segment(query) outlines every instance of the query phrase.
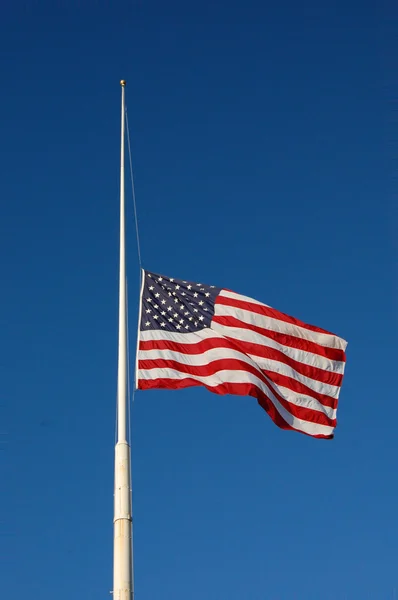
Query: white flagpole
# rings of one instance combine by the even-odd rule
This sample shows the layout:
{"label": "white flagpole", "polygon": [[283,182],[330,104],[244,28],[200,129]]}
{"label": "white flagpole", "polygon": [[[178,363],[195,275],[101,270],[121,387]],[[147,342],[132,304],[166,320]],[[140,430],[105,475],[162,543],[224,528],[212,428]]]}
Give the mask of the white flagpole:
{"label": "white flagpole", "polygon": [[119,285],[119,328],[118,361],[117,414],[117,442],[115,448],[115,478],[114,501],[114,562],[113,595],[114,600],[133,600],[134,596],[133,584],[132,521],[132,514],[130,468],[130,448],[127,433],[127,401],[127,331],[126,308],[126,280],[125,257],[125,206],[124,183],[124,148],[125,126],[125,90],[126,82],[121,80],[121,156],[120,179],[120,262]]}

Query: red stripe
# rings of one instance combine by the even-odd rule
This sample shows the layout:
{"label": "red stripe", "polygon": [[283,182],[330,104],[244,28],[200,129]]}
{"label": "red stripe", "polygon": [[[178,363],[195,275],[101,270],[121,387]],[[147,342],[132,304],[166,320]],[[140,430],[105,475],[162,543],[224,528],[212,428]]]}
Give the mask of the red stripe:
{"label": "red stripe", "polygon": [[[252,365],[237,359],[217,359],[205,365],[187,365],[174,360],[158,359],[153,360],[139,360],[139,369],[143,370],[160,369],[173,369],[181,373],[185,373],[192,376],[205,377],[215,375],[220,371],[227,370],[232,372],[238,370],[242,370],[252,374],[259,378],[268,388],[278,400],[283,407],[294,416],[300,419],[315,423],[332,427],[336,427],[336,419],[330,419],[325,413],[301,406],[290,403],[277,392],[271,385],[261,370]],[[227,382],[232,386],[236,384]],[[269,379],[273,380],[272,375]]]}
{"label": "red stripe", "polygon": [[301,327],[314,332],[331,335],[338,338],[338,336],[328,331],[318,327],[304,323],[304,322],[263,304],[259,304],[244,300],[239,300],[234,298],[218,295],[216,299],[216,304],[220,304],[243,309],[262,315],[266,316],[288,323]]}
{"label": "red stripe", "polygon": [[224,326],[241,328],[253,331],[273,340],[282,345],[324,356],[332,360],[343,361],[344,351],[323,346],[314,342],[286,334],[272,331],[268,329],[244,322],[232,316],[224,316],[214,315],[212,321],[213,322],[218,323]]}
{"label": "red stripe", "polygon": [[315,435],[306,433],[295,429],[289,425],[285,421],[278,412],[273,404],[267,396],[253,384],[238,383],[232,384],[224,383],[214,387],[207,386],[191,378],[177,379],[158,378],[154,380],[146,380],[140,379],[138,382],[138,388],[143,390],[146,389],[180,389],[195,386],[203,386],[211,392],[222,395],[229,394],[245,396],[251,396],[257,399],[258,403],[268,414],[277,426],[285,430],[291,430],[300,432],[315,438],[324,439],[332,439],[334,435]]}
{"label": "red stripe", "polygon": [[302,375],[320,382],[336,386],[341,386],[343,375],[333,371],[329,371],[303,363],[289,357],[283,352],[264,345],[243,341],[236,338],[222,337],[218,338],[209,338],[194,344],[173,343],[167,340],[156,341],[156,346],[153,341],[147,342],[140,342],[140,350],[163,349],[167,349],[185,354],[198,355],[203,353],[207,350],[215,348],[228,348],[235,349],[247,355],[255,355],[252,359],[256,363],[256,357],[264,358],[281,362],[287,365]]}

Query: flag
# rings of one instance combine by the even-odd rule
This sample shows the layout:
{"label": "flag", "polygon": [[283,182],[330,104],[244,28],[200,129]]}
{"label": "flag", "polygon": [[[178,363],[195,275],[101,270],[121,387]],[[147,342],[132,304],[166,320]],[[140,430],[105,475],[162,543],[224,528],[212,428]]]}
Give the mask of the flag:
{"label": "flag", "polygon": [[136,384],[138,389],[166,388],[173,389],[195,386],[203,386],[213,393],[253,396],[280,428],[298,431],[317,438],[332,438],[336,423],[337,403],[344,373],[346,342],[338,336],[289,316],[253,299],[219,287],[167,277],[143,270],[137,355]]}

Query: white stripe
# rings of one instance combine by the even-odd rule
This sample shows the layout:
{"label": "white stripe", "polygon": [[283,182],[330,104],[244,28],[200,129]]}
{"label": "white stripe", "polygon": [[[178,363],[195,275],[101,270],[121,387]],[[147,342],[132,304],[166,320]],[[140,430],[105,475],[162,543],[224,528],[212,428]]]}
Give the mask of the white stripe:
{"label": "white stripe", "polygon": [[269,306],[252,298],[224,289],[222,289],[219,295],[223,296],[224,297],[235,299],[241,301],[248,302],[262,306],[266,306],[266,307],[270,308]]}
{"label": "white stripe", "polygon": [[[206,366],[215,361],[222,359],[236,359],[250,365],[261,372],[262,366],[257,359],[253,359],[245,354],[229,348],[214,348],[197,355],[190,355],[175,351],[154,349],[150,350],[139,350],[139,360],[158,360],[158,359],[175,361],[181,364],[192,366]],[[288,401],[298,406],[304,406],[313,410],[324,412],[329,418],[336,418],[336,410],[325,406],[315,398],[301,393],[297,393],[285,387],[276,385],[268,375],[262,373],[274,390],[284,397]],[[294,377],[291,372],[287,376]],[[280,368],[277,372],[281,372]]]}
{"label": "white stripe", "polygon": [[182,364],[196,366],[203,366],[208,365],[212,362],[222,359],[235,359],[243,361],[257,369],[261,370],[255,362],[250,357],[239,351],[229,348],[213,348],[199,354],[193,355],[171,350],[158,349],[144,350],[139,350],[139,360],[158,360],[156,359],[173,360]]}
{"label": "white stripe", "polygon": [[145,341],[168,340],[176,343],[189,344],[196,344],[204,339],[213,338],[219,338],[220,334],[209,328],[205,328],[196,332],[188,333],[182,333],[151,329],[145,331],[141,331],[140,338],[141,341]]}
{"label": "white stripe", "polygon": [[215,315],[220,316],[232,316],[246,323],[255,325],[279,333],[293,336],[301,340],[307,340],[325,347],[335,348],[344,350],[343,345],[344,340],[331,334],[326,334],[313,331],[300,326],[289,323],[284,321],[243,309],[216,303],[215,306]]}
{"label": "white stripe", "polygon": [[282,406],[277,399],[262,381],[254,375],[245,371],[220,371],[214,375],[210,376],[194,376],[182,373],[173,369],[152,369],[150,370],[139,370],[139,379],[144,380],[153,380],[158,378],[175,379],[181,379],[190,378],[210,387],[214,387],[221,384],[230,383],[252,383],[265,393],[274,405],[276,409],[285,421],[293,428],[311,435],[332,435],[334,428],[327,426],[309,422],[295,417]]}

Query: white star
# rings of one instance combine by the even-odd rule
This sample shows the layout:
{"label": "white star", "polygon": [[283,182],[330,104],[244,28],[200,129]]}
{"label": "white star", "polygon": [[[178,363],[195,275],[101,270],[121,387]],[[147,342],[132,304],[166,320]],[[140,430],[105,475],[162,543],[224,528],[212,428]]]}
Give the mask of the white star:
{"label": "white star", "polygon": [[180,306],[180,310],[183,310],[184,309],[184,305],[182,303]]}
{"label": "white star", "polygon": [[160,317],[158,315],[154,315],[154,319],[158,320],[157,319]]}
{"label": "white star", "polygon": [[176,327],[176,329],[181,329],[181,325],[177,324]]}
{"label": "white star", "polygon": [[169,318],[168,320],[170,323],[173,322],[173,318]]}
{"label": "white star", "polygon": [[185,319],[180,319],[179,322],[181,324],[183,324],[184,320]]}
{"label": "white star", "polygon": [[165,327],[165,323],[163,322],[159,325],[161,325],[161,327]]}
{"label": "white star", "polygon": [[174,278],[170,278],[170,282],[173,282],[174,280]]}
{"label": "white star", "polygon": [[210,295],[209,291],[208,293],[207,291],[205,294],[206,297],[209,297]]}
{"label": "white star", "polygon": [[189,284],[187,287],[188,290],[191,290],[192,288],[191,284],[190,286]]}
{"label": "white star", "polygon": [[154,307],[156,309],[158,309],[159,308],[157,304],[155,304]]}
{"label": "white star", "polygon": [[199,304],[201,306],[205,303],[202,301],[200,301]]}
{"label": "white star", "polygon": [[184,316],[188,316],[189,315],[189,311],[185,311],[184,314]]}
{"label": "white star", "polygon": [[178,317],[178,313],[174,313],[173,317],[174,316],[176,319]]}
{"label": "white star", "polygon": [[160,282],[164,279],[161,277],[160,277],[158,278],[158,282]]}
{"label": "white star", "polygon": [[161,301],[161,305],[162,303],[164,305],[166,302],[165,298],[164,300],[163,298]]}
{"label": "white star", "polygon": [[189,326],[188,323],[185,327],[185,329],[189,329]]}
{"label": "white star", "polygon": [[189,321],[192,321],[193,319],[192,315],[190,318],[189,316]]}
{"label": "white star", "polygon": [[167,293],[169,294],[167,295],[172,296],[172,293],[170,292]]}
{"label": "white star", "polygon": [[194,308],[194,310],[193,308],[194,312],[198,312],[198,309]]}
{"label": "white star", "polygon": [[154,286],[150,286],[149,289],[150,291],[154,290]]}
{"label": "white star", "polygon": [[211,285],[210,288],[215,288],[215,286],[213,285]]}
{"label": "white star", "polygon": [[151,313],[151,309],[147,308],[149,309],[146,309],[146,313]]}
{"label": "white star", "polygon": [[150,324],[150,322],[148,321],[144,324],[147,326],[151,325]]}
{"label": "white star", "polygon": [[199,318],[200,321],[203,321],[204,320],[204,316],[202,314]]}
{"label": "white star", "polygon": [[196,320],[194,324],[195,324],[195,327],[197,327],[198,323]]}
{"label": "white star", "polygon": [[200,283],[195,284],[200,287],[201,286],[203,285]]}
{"label": "white star", "polygon": [[165,310],[164,312],[163,310],[161,313],[162,316],[165,316],[166,314]]}
{"label": "white star", "polygon": [[159,298],[160,296],[159,292],[158,294],[157,292],[155,295],[156,298]]}
{"label": "white star", "polygon": [[151,298],[147,298],[147,302],[152,302],[152,299]]}
{"label": "white star", "polygon": [[196,298],[198,297],[198,293],[195,292],[194,295],[195,299]]}
{"label": "white star", "polygon": [[168,306],[167,309],[169,311],[173,310],[173,307],[172,306]]}
{"label": "white star", "polygon": [[206,308],[202,309],[207,312],[209,310]]}
{"label": "white star", "polygon": [[177,303],[179,302],[178,298],[174,298],[174,302]]}
{"label": "white star", "polygon": [[181,295],[184,296],[187,294],[184,292],[182,292]]}
{"label": "white star", "polygon": [[176,290],[180,289],[180,287],[181,286],[177,285],[175,287]]}

